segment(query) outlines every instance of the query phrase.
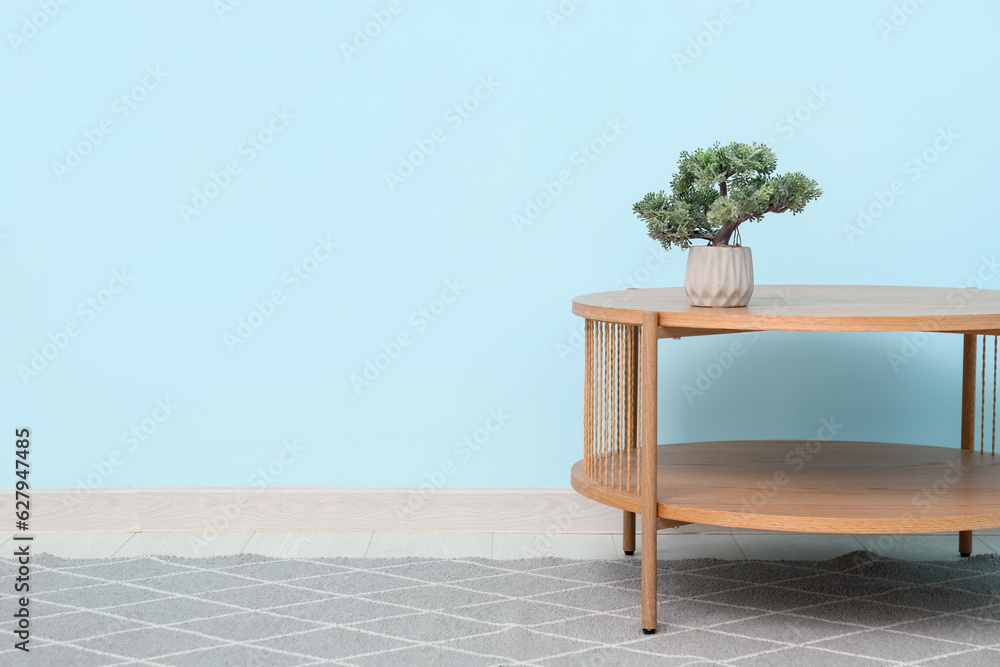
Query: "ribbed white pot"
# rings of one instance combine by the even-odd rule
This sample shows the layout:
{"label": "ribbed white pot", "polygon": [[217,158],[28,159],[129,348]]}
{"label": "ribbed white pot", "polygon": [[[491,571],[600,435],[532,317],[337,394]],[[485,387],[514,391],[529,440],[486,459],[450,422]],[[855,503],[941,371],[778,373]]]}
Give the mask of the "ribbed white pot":
{"label": "ribbed white pot", "polygon": [[754,285],[751,249],[747,247],[701,246],[692,246],[689,251],[685,277],[685,289],[691,305],[706,307],[741,307],[747,305],[753,293]]}

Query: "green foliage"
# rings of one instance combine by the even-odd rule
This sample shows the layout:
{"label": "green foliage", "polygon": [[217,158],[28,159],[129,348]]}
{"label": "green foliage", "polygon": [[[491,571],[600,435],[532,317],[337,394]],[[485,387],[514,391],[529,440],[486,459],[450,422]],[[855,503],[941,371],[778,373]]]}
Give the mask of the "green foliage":
{"label": "green foliage", "polygon": [[807,204],[823,193],[816,182],[799,172],[771,176],[778,163],[774,151],[766,145],[734,143],[723,146],[717,143],[708,149],[698,149],[691,153],[682,150],[678,162],[678,171],[671,179],[671,195],[662,191],[649,193],[632,208],[638,217],[646,221],[649,235],[668,249],[674,245],[686,250],[694,239],[708,240],[709,245],[727,245],[740,224],[748,220],[760,221],[766,213],[801,212]]}

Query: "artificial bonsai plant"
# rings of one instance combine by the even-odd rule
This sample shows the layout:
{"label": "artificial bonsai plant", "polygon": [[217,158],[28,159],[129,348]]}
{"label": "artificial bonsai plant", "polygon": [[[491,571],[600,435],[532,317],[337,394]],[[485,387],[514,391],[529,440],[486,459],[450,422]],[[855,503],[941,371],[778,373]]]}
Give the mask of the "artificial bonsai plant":
{"label": "artificial bonsai plant", "polygon": [[[772,175],[778,162],[774,151],[766,145],[734,142],[724,146],[717,143],[708,149],[681,152],[677,171],[671,179],[671,195],[661,191],[648,193],[632,210],[646,222],[649,236],[658,241],[668,250],[674,245],[687,250],[695,239],[706,240],[709,247],[726,248],[741,248],[739,226],[749,220],[759,221],[766,213],[801,212],[807,204],[823,194],[817,183],[800,172]],[[693,305],[746,305],[753,288],[749,248],[743,248],[740,252],[726,253],[692,252],[689,260],[685,286]],[[749,277],[749,287],[720,286],[716,284],[723,276],[742,276],[742,283]],[[692,294],[693,290],[710,296],[696,299]],[[741,295],[729,294],[726,289],[741,289]],[[693,278],[700,282],[695,286],[689,284]],[[737,261],[735,273],[732,264]]]}

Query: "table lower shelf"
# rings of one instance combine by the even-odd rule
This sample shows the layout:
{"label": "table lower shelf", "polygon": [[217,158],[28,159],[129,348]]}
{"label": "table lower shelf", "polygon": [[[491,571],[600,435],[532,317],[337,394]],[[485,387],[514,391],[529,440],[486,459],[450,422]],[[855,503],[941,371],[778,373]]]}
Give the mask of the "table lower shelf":
{"label": "table lower shelf", "polygon": [[[658,446],[658,516],[667,520],[743,528],[820,533],[904,533],[973,530],[1000,527],[1000,457],[952,448],[888,443],[771,440],[688,443]],[[622,460],[612,454],[596,462],[605,482],[586,477],[582,460],[572,467],[572,487],[584,496],[613,507],[640,513],[641,500],[635,489],[639,478],[636,449]]]}

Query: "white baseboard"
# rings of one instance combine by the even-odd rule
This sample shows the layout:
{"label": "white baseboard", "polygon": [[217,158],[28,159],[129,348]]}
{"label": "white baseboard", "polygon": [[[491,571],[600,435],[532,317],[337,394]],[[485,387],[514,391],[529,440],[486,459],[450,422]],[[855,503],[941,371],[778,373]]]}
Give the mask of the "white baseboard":
{"label": "white baseboard", "polygon": [[[297,532],[339,531],[541,533],[621,533],[623,512],[584,498],[568,487],[482,487],[419,489],[403,487],[120,487],[116,488],[55,488],[30,490],[29,534],[64,533],[175,532],[205,533],[242,531]],[[759,534],[768,532],[693,524],[670,530],[671,534]],[[14,489],[0,489],[0,517],[6,517],[8,527],[0,529],[0,536],[14,532]],[[983,535],[1000,534],[997,530],[976,532]]]}
{"label": "white baseboard", "polygon": [[[606,533],[620,532],[622,525],[622,512],[584,498],[569,488],[501,488],[495,487],[418,489],[395,487],[137,487],[133,488],[60,488],[31,490],[30,533],[107,532],[202,532],[209,528],[223,531],[410,531]],[[4,490],[0,504],[0,515],[14,521],[13,490]]]}

